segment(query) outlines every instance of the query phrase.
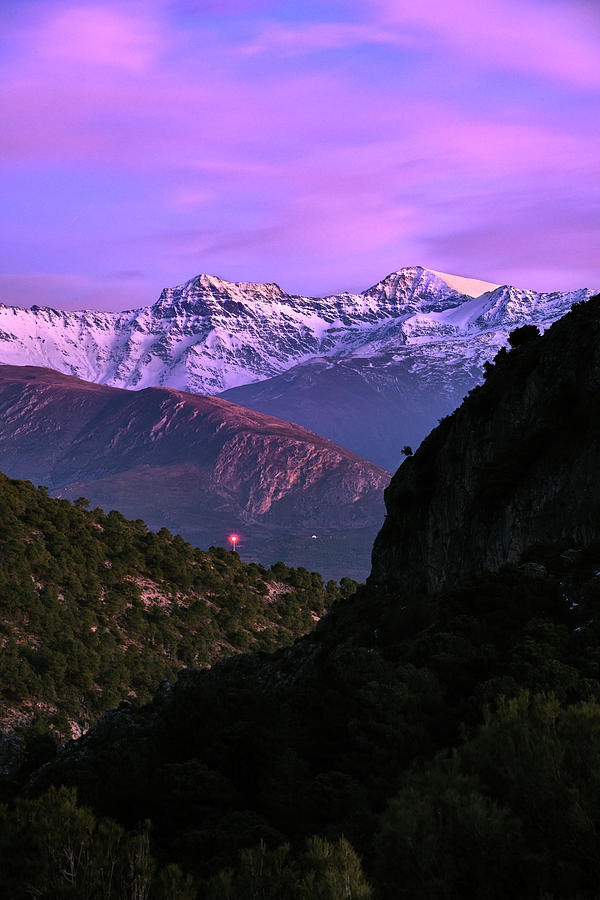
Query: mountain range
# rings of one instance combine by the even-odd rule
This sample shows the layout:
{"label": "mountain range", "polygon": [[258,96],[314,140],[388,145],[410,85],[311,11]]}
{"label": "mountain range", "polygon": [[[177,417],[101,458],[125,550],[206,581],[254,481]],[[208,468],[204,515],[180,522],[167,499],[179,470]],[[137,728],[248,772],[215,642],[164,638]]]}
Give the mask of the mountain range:
{"label": "mountain range", "polygon": [[400,464],[399,447],[418,444],[439,419],[454,409],[467,391],[482,378],[482,365],[493,357],[513,327],[531,322],[543,329],[567,312],[573,303],[589,298],[591,290],[543,293],[448,275],[417,266],[400,269],[360,294],[345,292],[324,297],[289,295],[276,284],[233,283],[203,274],[177,287],[164,290],[154,305],[125,312],[67,311],[34,306],[29,309],[0,305],[0,363],[47,367],[100,384],[137,390],[157,386],[221,396],[241,405],[303,425],[389,470]]}
{"label": "mountain range", "polygon": [[270,564],[282,559],[323,573],[326,578],[349,576],[362,581],[369,571],[370,547],[383,519],[383,491],[391,474],[299,426],[243,408],[221,398],[198,395],[169,388],[146,388],[137,392],[87,382],[51,370],[24,366],[0,366],[0,469],[10,476],[46,485],[54,495],[73,500],[83,496],[106,510],[117,509],[132,519],[143,518],[151,529],[167,528],[199,546],[227,546],[230,531],[240,535],[238,547],[244,559]]}

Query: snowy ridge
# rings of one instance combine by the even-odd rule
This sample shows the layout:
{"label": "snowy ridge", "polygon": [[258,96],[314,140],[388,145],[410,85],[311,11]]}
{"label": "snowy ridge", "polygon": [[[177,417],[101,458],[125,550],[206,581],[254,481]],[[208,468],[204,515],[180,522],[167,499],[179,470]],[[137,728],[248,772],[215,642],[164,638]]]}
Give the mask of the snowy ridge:
{"label": "snowy ridge", "polygon": [[99,383],[133,389],[159,385],[210,394],[275,377],[299,365],[323,358],[333,360],[377,358],[378,367],[409,358],[418,370],[448,364],[452,370],[458,362],[479,367],[506,341],[507,332],[518,325],[532,322],[543,329],[570,310],[571,304],[591,297],[592,290],[541,293],[447,275],[416,266],[399,270],[360,294],[343,293],[322,298],[289,295],[276,284],[233,283],[204,274],[176,287],[166,289],[152,306],[119,313],[61,311],[38,306],[27,309],[0,305],[0,363],[43,366]]}

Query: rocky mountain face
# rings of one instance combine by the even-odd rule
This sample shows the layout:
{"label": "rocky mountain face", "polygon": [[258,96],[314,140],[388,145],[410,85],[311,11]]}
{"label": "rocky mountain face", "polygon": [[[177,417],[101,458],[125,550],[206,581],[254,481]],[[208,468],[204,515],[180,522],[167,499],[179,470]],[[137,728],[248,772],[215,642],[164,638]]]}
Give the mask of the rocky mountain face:
{"label": "rocky mountain face", "polygon": [[131,518],[143,518],[153,530],[164,526],[200,546],[226,545],[229,532],[238,532],[240,555],[268,564],[280,559],[324,572],[327,578],[348,575],[362,580],[368,572],[370,544],[383,518],[383,490],[389,479],[389,473],[301,427],[242,408],[224,400],[161,388],[147,388],[138,392],[102,386],[41,368],[4,366],[0,368],[0,469],[11,477],[27,479],[48,486],[52,493],[71,500],[81,496],[106,509],[116,509]]}
{"label": "rocky mountain face", "polygon": [[400,591],[437,590],[460,579],[500,568],[505,562],[516,562],[531,544],[562,541],[583,547],[600,538],[600,479],[597,474],[600,451],[600,295],[582,304],[540,336],[499,354],[483,385],[473,389],[463,405],[432,432],[414,456],[404,461],[386,492],[387,519],[375,543],[370,584]]}
{"label": "rocky mountain face", "polygon": [[568,311],[573,302],[589,298],[591,291],[540,293],[449,276],[419,267],[403,268],[360,294],[344,293],[321,298],[290,295],[274,284],[231,283],[205,274],[175,288],[165,290],[153,306],[121,313],[69,312],[40,307],[26,309],[0,305],[0,363],[43,366],[102,384],[133,389],[160,386],[224,396],[232,401],[303,425],[388,468],[398,467],[398,446],[418,444],[440,416],[450,412],[481,377],[481,367],[505,342],[509,329],[528,322],[545,327]]}

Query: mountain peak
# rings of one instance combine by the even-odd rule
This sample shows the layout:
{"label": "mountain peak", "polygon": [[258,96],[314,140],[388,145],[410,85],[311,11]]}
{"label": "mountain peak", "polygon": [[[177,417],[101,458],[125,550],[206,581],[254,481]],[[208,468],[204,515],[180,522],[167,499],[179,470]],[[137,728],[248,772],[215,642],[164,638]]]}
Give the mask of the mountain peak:
{"label": "mountain peak", "polygon": [[[421,266],[406,266],[389,274],[376,285],[362,293],[369,294],[378,287],[390,284],[417,282],[422,289],[424,282],[442,282],[453,291],[472,298],[478,297],[487,292],[497,289],[500,285],[482,280],[442,272]],[[175,292],[187,292],[195,290],[209,291],[218,294],[232,296],[240,293],[261,295],[268,299],[289,299],[290,295],[274,282],[262,283],[244,281],[233,282],[216,275],[202,273],[173,288],[164,290]]]}
{"label": "mountain peak", "polygon": [[455,285],[459,285],[473,290],[476,283],[458,276],[446,276],[421,266],[411,266],[392,272],[375,285],[363,292],[363,296],[375,299],[379,302],[394,300],[408,311],[437,312],[454,307],[463,302],[465,296],[476,296]]}
{"label": "mountain peak", "polygon": [[276,283],[233,282],[215,275],[202,273],[173,289],[164,289],[172,294],[184,297],[189,296],[205,296],[217,299],[232,299],[239,300],[250,297],[254,299],[262,298],[267,301],[287,299],[289,295]]}
{"label": "mountain peak", "polygon": [[421,291],[426,290],[432,293],[444,289],[444,285],[454,293],[473,298],[479,297],[483,294],[497,289],[500,285],[482,280],[446,273],[421,266],[408,266],[391,273],[374,287],[363,293],[369,293],[377,287],[384,287],[388,285],[408,284],[413,288],[417,288]]}
{"label": "mountain peak", "polygon": [[231,293],[241,291],[248,292],[256,292],[268,294],[279,294],[283,296],[288,296],[282,288],[274,282],[264,283],[258,283],[246,281],[240,282],[233,282],[218,276],[205,273],[201,273],[174,289],[181,290],[193,286],[223,292]]}
{"label": "mountain peak", "polygon": [[270,303],[289,299],[288,295],[275,283],[232,282],[214,275],[202,273],[184,283],[172,288],[164,288],[157,302],[153,305],[152,310],[168,317],[172,316],[174,311],[181,310],[200,314],[225,308],[230,312],[242,313],[245,308],[251,308],[258,302]]}

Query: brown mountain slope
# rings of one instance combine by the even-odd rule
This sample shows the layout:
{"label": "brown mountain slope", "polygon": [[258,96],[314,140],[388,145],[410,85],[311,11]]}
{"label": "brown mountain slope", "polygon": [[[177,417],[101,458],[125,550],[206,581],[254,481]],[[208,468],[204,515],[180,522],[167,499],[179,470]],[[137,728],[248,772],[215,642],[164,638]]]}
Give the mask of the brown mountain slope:
{"label": "brown mountain slope", "polygon": [[324,572],[326,577],[364,577],[368,569],[371,542],[383,518],[383,490],[390,476],[385,471],[299,426],[240,407],[221,399],[156,387],[134,392],[93,384],[45,368],[0,366],[0,469],[10,476],[47,485],[52,493],[72,499],[84,495],[95,505],[119,509],[125,516],[143,518],[151,528],[167,527],[201,546],[225,544],[230,531],[240,532],[240,555],[270,564],[278,558]]}

